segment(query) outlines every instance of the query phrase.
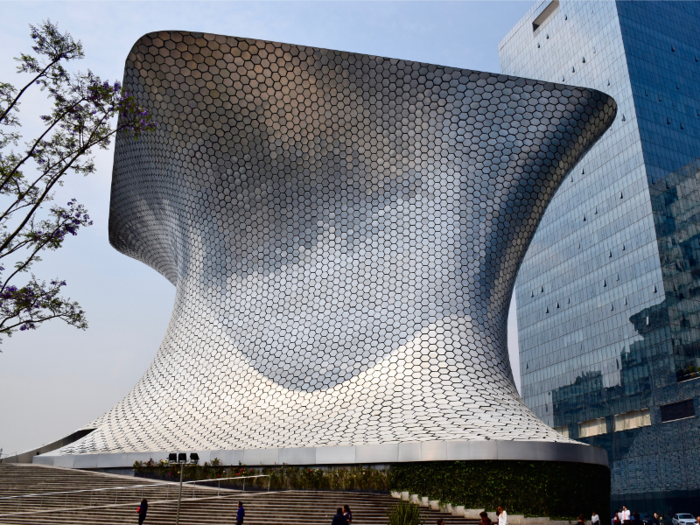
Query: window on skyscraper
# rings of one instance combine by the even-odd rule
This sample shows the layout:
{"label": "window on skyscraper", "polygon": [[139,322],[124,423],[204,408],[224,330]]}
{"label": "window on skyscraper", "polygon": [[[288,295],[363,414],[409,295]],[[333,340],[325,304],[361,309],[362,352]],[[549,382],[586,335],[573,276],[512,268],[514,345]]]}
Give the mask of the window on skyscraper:
{"label": "window on skyscraper", "polygon": [[570,435],[569,429],[568,425],[566,426],[561,426],[552,428],[559,433],[566,437],[569,437]]}
{"label": "window on skyscraper", "polygon": [[559,0],[552,0],[536,19],[532,22],[533,33],[546,24],[553,16],[558,10],[559,6]]}
{"label": "window on skyscraper", "polygon": [[605,418],[600,418],[591,420],[579,423],[579,438],[584,438],[602,434],[604,434],[607,432],[607,428]]}
{"label": "window on skyscraper", "polygon": [[651,425],[651,418],[649,408],[643,409],[615,415],[614,418],[614,431],[617,432]]}
{"label": "window on skyscraper", "polygon": [[690,399],[682,401],[668,404],[660,406],[661,418],[662,422],[669,422],[696,416],[695,415],[694,403],[693,399]]}

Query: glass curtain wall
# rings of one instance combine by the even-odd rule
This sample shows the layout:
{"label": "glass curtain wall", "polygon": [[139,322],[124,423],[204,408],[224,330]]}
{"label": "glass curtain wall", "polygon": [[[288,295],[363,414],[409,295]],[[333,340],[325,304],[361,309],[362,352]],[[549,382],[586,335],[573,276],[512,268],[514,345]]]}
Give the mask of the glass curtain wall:
{"label": "glass curtain wall", "polygon": [[545,214],[518,276],[516,290],[523,399],[536,415],[565,435],[607,448],[611,461],[613,504],[645,512],[700,512],[700,427],[696,416],[700,391],[700,281],[700,73],[700,2],[587,2],[554,0],[536,3],[499,45],[503,73],[597,88],[613,96],[619,105],[616,122],[561,186]]}

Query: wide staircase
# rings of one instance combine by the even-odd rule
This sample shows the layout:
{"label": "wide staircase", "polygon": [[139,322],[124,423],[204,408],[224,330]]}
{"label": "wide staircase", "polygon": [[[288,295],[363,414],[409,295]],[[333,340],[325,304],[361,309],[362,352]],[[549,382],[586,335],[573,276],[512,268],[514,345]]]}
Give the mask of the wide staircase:
{"label": "wide staircase", "polygon": [[[147,498],[149,503],[146,525],[175,524],[176,517],[178,484],[151,481],[133,477],[34,465],[0,465],[0,524],[108,525],[126,523],[135,524],[138,520],[136,510],[142,498]],[[388,523],[387,513],[397,501],[388,495],[352,492],[308,491],[244,492],[205,487],[187,486],[183,490],[179,523],[183,525],[209,525],[234,524],[239,500],[245,504],[245,525],[330,525],[336,508],[345,504],[349,505],[353,514],[353,525],[379,525]],[[427,525],[434,524],[442,517],[448,525],[475,525],[476,521],[422,508]]]}

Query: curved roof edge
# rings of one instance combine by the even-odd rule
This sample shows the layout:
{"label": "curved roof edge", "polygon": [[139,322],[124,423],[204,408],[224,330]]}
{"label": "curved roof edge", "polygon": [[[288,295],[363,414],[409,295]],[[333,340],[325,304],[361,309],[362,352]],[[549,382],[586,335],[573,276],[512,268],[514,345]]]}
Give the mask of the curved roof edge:
{"label": "curved roof edge", "polygon": [[[435,441],[294,448],[193,451],[198,453],[202,462],[217,458],[225,465],[273,466],[282,464],[307,466],[314,465],[372,464],[433,461],[453,461],[490,460],[513,461],[552,461],[591,464],[608,466],[607,452],[601,448],[580,443],[567,443],[536,441],[501,441],[493,440],[475,441],[456,440],[452,441]],[[135,461],[167,460],[169,452],[144,452],[61,455],[59,450],[54,453],[33,457],[33,463],[72,468],[111,468],[132,467]]]}

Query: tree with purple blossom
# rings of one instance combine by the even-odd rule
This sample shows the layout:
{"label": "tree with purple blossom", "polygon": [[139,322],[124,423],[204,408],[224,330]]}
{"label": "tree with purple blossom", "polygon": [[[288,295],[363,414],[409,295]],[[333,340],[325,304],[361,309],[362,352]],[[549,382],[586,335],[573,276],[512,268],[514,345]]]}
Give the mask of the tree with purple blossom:
{"label": "tree with purple blossom", "polygon": [[[61,34],[57,25],[48,20],[37,26],[30,26],[35,56],[23,53],[18,59],[18,73],[30,76],[20,90],[8,83],[0,82],[0,336],[11,336],[14,332],[35,329],[42,323],[56,318],[80,329],[87,328],[85,313],[77,303],[59,296],[66,282],[57,278],[47,282],[38,280],[30,271],[34,263],[39,262],[41,251],[60,249],[67,236],[76,236],[81,227],[90,226],[92,222],[85,208],[73,199],[64,206],[54,205],[47,209],[47,205],[54,200],[54,188],[62,185],[66,175],[72,173],[87,175],[95,171],[94,159],[90,155],[94,147],[106,149],[116,133],[125,133],[137,140],[141,133],[154,131],[156,124],[149,111],[138,105],[134,97],[123,89],[120,83],[104,81],[90,71],[73,73],[66,70],[65,63],[84,58],[82,44],[67,33]],[[47,93],[52,108],[50,113],[41,117],[45,128],[40,135],[17,149],[21,136],[15,129],[20,125],[19,110],[21,98],[33,89],[39,89]],[[114,128],[111,123],[116,115],[119,121]]]}

